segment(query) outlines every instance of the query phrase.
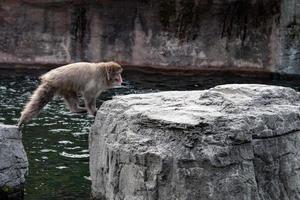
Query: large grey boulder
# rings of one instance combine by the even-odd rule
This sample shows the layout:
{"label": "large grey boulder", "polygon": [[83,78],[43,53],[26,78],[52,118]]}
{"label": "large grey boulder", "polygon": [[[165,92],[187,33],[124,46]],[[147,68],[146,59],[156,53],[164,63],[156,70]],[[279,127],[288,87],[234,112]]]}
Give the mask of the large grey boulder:
{"label": "large grey boulder", "polygon": [[17,126],[6,125],[0,124],[0,199],[23,199],[23,188],[25,181],[24,175],[26,174],[28,167],[28,162],[27,158],[22,142],[22,135]]}
{"label": "large grey boulder", "polygon": [[92,194],[94,198],[105,200],[198,200],[202,199],[225,200],[286,200],[300,199],[300,124],[300,94],[293,89],[282,87],[262,85],[233,85],[221,85],[205,91],[179,91],[129,95],[116,97],[112,100],[104,103],[99,110],[90,135],[90,170],[92,182]]}

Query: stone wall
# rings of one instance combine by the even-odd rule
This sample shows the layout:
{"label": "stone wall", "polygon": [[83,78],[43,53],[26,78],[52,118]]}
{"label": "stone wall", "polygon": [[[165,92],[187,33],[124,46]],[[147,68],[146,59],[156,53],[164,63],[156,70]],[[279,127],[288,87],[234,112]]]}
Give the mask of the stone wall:
{"label": "stone wall", "polygon": [[92,182],[92,197],[103,200],[206,200],[263,200],[267,199],[278,200],[296,200],[300,198],[300,93],[288,88],[263,85],[242,85],[224,85],[202,91],[179,91],[120,96],[104,103],[98,111],[90,136],[90,170]]}
{"label": "stone wall", "polygon": [[27,158],[22,142],[22,133],[19,131],[17,126],[6,125],[0,124],[0,200],[19,200],[23,199],[24,195],[24,189],[25,177],[24,177],[27,172],[28,168],[28,162]]}
{"label": "stone wall", "polygon": [[265,0],[261,1],[253,0],[164,0],[160,1],[142,0],[94,0],[90,1],[78,0],[2,0],[0,4],[0,63],[25,64],[29,67],[45,65],[58,65],[78,61],[88,61],[115,60],[128,65],[183,69],[220,69],[285,72],[290,73],[299,73],[299,44],[298,40],[299,24],[299,3],[295,0]]}

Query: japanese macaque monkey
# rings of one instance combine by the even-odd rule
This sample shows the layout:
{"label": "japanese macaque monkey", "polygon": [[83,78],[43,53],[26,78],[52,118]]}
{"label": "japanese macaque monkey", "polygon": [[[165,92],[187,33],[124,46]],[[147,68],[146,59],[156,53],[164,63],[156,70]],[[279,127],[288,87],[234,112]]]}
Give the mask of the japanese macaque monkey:
{"label": "japanese macaque monkey", "polygon": [[[48,72],[40,77],[41,83],[35,91],[21,113],[21,116],[17,125],[20,127],[25,123],[37,116],[42,108],[52,99],[55,94],[63,97],[66,104],[71,112],[80,113],[87,111],[89,114],[96,115],[96,99],[100,94],[103,91],[110,88],[121,85],[122,81],[121,73],[123,68],[118,64],[114,62],[106,62],[94,63],[80,62],[59,67]],[[84,98],[85,108],[79,107],[79,101],[78,96],[80,95]]]}

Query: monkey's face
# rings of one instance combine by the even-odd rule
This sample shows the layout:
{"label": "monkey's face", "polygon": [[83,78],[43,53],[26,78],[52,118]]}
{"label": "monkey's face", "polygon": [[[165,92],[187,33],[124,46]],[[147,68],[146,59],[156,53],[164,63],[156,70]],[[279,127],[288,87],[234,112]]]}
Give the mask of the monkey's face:
{"label": "monkey's face", "polygon": [[118,63],[112,62],[108,62],[105,67],[106,73],[107,78],[109,87],[111,87],[120,86],[122,83],[123,82],[121,74],[122,72],[122,67]]}
{"label": "monkey's face", "polygon": [[122,84],[123,80],[121,75],[122,71],[122,68],[119,68],[119,69],[111,71],[109,74],[109,80],[110,84],[112,87],[119,86]]}
{"label": "monkey's face", "polygon": [[122,69],[119,69],[119,70],[112,72],[110,76],[111,76],[110,79],[111,81],[113,86],[120,86],[122,83],[123,82],[121,74],[122,73]]}

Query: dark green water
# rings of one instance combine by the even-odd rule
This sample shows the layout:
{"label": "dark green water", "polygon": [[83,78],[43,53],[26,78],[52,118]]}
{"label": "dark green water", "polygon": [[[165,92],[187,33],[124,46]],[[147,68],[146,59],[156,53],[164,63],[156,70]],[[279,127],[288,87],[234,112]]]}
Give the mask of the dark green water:
{"label": "dark green water", "polygon": [[[52,102],[45,107],[40,115],[24,128],[23,133],[23,137],[24,145],[30,162],[29,173],[26,179],[26,183],[25,200],[59,200],[63,199],[70,200],[84,200],[89,199],[90,191],[90,187],[88,163],[89,159],[88,148],[88,135],[90,126],[93,122],[93,118],[85,114],[79,115],[69,113],[61,99],[55,98]],[[103,93],[99,98],[97,103],[99,107],[103,101],[110,99],[115,95],[121,95],[125,94],[153,92],[171,90],[193,90],[206,89],[220,84],[233,83],[259,83],[288,86],[300,91],[300,79],[274,78],[266,79],[225,76],[197,76],[183,77],[152,74],[151,75],[135,71],[125,71],[123,76],[125,81],[125,88],[114,89],[108,92]],[[42,72],[30,72],[0,71],[0,123],[9,124],[16,124],[22,107],[38,84],[38,77]]]}

